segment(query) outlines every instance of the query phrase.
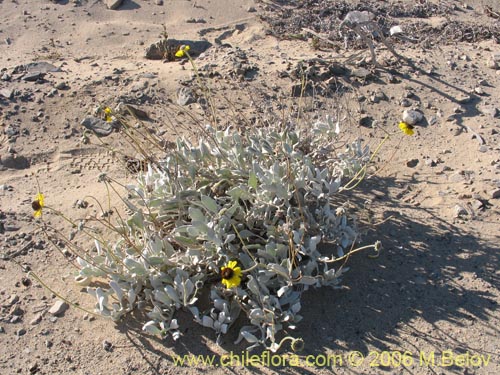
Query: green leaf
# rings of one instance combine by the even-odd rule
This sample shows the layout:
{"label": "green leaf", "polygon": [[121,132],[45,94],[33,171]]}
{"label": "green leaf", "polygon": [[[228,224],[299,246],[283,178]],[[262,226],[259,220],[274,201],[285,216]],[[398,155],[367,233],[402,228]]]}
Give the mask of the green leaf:
{"label": "green leaf", "polygon": [[253,172],[251,172],[249,176],[248,185],[250,187],[256,190],[258,186],[258,180],[256,174]]}
{"label": "green leaf", "polygon": [[208,196],[202,195],[201,198],[201,202],[204,208],[213,213],[218,213],[219,209],[217,202],[212,198]]}

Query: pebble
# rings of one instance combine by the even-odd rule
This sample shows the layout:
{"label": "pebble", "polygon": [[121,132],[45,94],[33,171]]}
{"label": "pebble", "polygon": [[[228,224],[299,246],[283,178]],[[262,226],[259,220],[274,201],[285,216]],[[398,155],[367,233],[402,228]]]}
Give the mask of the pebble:
{"label": "pebble", "polygon": [[26,334],[26,330],[23,328],[20,329],[16,331],[16,336],[20,337],[21,336],[25,335]]}
{"label": "pebble", "polygon": [[496,199],[500,198],[500,189],[495,189],[490,192],[490,195],[491,199]]}
{"label": "pebble", "polygon": [[419,160],[417,159],[412,159],[408,161],[407,160],[407,164],[406,162],[407,167],[413,168],[417,166],[419,162]]}
{"label": "pebble", "polygon": [[155,0],[155,4],[160,6],[163,5],[163,0]]}
{"label": "pebble", "polygon": [[181,106],[185,106],[195,102],[196,101],[194,97],[193,91],[190,88],[186,87],[182,87],[177,90],[177,104]]}
{"label": "pebble", "polygon": [[35,82],[42,79],[45,75],[45,73],[38,72],[34,72],[32,73],[27,73],[22,79],[27,82]]}
{"label": "pebble", "polygon": [[61,90],[68,90],[70,88],[68,84],[65,82],[62,82],[58,83],[55,87],[56,89]]}
{"label": "pebble", "polygon": [[480,210],[484,208],[484,206],[483,202],[477,199],[476,199],[472,201],[472,207],[476,210]]}
{"label": "pebble", "polygon": [[469,214],[468,213],[467,210],[463,207],[461,205],[457,204],[454,208],[456,218],[457,217]]}
{"label": "pebble", "polygon": [[41,313],[39,313],[35,315],[33,319],[29,322],[31,326],[32,325],[36,325],[40,323],[42,319],[42,317],[43,317]]}
{"label": "pebble", "polygon": [[480,87],[478,86],[474,88],[474,92],[479,95],[484,95],[485,93],[483,89]]}
{"label": "pebble", "polygon": [[61,300],[57,300],[54,304],[49,310],[49,313],[54,316],[58,316],[63,314],[69,307],[69,305],[65,302]]}
{"label": "pebble", "polygon": [[413,110],[405,110],[402,116],[402,120],[406,123],[410,125],[414,125],[419,122],[423,119],[423,115],[421,112]]}
{"label": "pebble", "polygon": [[113,345],[109,341],[105,340],[102,343],[103,348],[104,350],[109,352],[112,351]]}
{"label": "pebble", "polygon": [[403,107],[410,107],[411,105],[411,101],[406,98],[404,98],[400,100],[400,105]]}
{"label": "pebble", "polygon": [[13,95],[14,91],[15,90],[5,88],[4,89],[0,89],[0,96],[2,96],[8,99],[11,99]]}
{"label": "pebble", "polygon": [[81,123],[81,125],[88,129],[93,131],[96,135],[102,136],[106,136],[110,135],[113,131],[114,128],[111,122],[107,122],[101,119],[91,116],[89,116],[84,119]]}
{"label": "pebble", "polygon": [[12,294],[7,303],[7,306],[10,306],[18,302],[19,300],[19,299],[18,295]]}
{"label": "pebble", "polygon": [[106,4],[109,10],[115,10],[119,8],[122,4],[123,0],[106,0]]}

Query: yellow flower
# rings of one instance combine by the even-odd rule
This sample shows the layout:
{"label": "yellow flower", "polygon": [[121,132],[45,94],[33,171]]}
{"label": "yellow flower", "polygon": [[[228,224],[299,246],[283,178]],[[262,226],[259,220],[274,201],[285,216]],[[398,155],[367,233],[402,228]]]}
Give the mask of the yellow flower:
{"label": "yellow flower", "polygon": [[42,210],[44,206],[44,196],[43,194],[39,192],[36,196],[34,201],[32,203],[32,208],[34,211],[34,217],[39,218],[37,217],[41,217],[42,213]]}
{"label": "yellow flower", "polygon": [[109,107],[107,107],[104,109],[105,117],[105,121],[108,122],[112,122],[113,120],[112,115],[111,117],[112,111]]}
{"label": "yellow flower", "polygon": [[179,49],[175,54],[176,57],[181,58],[185,56],[190,49],[190,46],[188,45],[183,45],[179,47]]}
{"label": "yellow flower", "polygon": [[241,280],[241,268],[237,266],[237,261],[229,261],[226,266],[221,268],[220,274],[222,278],[222,282],[228,289],[231,288],[236,287],[240,284]]}
{"label": "yellow flower", "polygon": [[414,134],[414,127],[411,125],[404,122],[400,122],[399,125],[399,127],[405,134],[410,136]]}

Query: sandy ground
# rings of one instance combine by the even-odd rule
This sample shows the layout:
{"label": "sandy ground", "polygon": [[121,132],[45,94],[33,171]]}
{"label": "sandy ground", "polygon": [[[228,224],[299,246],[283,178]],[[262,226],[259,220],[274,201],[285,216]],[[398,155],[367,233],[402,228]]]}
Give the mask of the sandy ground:
{"label": "sandy ground", "polygon": [[[451,11],[433,17],[391,17],[404,28],[417,22],[427,25],[431,40],[426,43],[396,42],[395,49],[412,63],[394,58],[379,42],[377,46],[379,68],[346,60],[358,52],[337,42],[334,49],[318,47],[314,38],[293,38],[260,19],[262,15],[276,19],[285,9],[296,9],[291,2],[228,0],[125,1],[117,10],[108,10],[104,1],[0,1],[0,158],[0,251],[0,374],[125,374],[262,373],[317,374],[333,372],[343,374],[500,374],[499,256],[500,230],[500,55],[495,67],[493,56],[500,53],[497,34],[469,42],[457,40],[457,32],[447,34],[443,25],[458,22],[463,34],[483,28],[498,30],[500,8],[497,1],[439,2]],[[160,39],[164,24],[171,38],[186,40],[206,39],[213,46],[195,60],[217,96],[228,99],[249,119],[281,102],[291,112],[300,100],[312,119],[317,108],[341,110],[346,116],[343,129],[350,140],[360,136],[374,150],[388,132],[395,133],[382,147],[376,165],[379,171],[348,198],[359,213],[363,244],[381,240],[384,248],[377,260],[361,255],[353,257],[342,290],[316,290],[305,294],[302,312],[304,319],[295,333],[306,341],[299,363],[278,363],[252,368],[197,365],[176,366],[171,356],[188,354],[221,356],[232,351],[241,354],[244,346],[233,344],[236,335],[228,335],[218,347],[211,331],[191,324],[177,343],[141,334],[141,325],[131,320],[118,324],[91,316],[73,307],[57,318],[48,313],[56,297],[33,280],[29,281],[18,264],[28,267],[59,293],[90,307],[92,303],[73,282],[68,259],[47,241],[32,215],[31,202],[39,187],[45,192],[47,204],[74,218],[97,212],[98,207],[89,196],[105,201],[107,191],[96,179],[103,171],[120,181],[134,180],[109,148],[129,151],[119,131],[101,139],[110,146],[104,149],[94,136],[89,144],[82,144],[82,120],[99,104],[112,106],[123,100],[148,112],[152,120],[147,124],[172,141],[181,134],[189,136],[189,124],[177,132],[164,125],[171,114],[165,103],[177,102],[177,89],[194,83],[189,63],[144,59],[146,47]],[[293,86],[301,83],[292,73],[300,60],[331,64],[349,69],[341,75],[314,76],[319,89],[312,97],[292,98]],[[397,126],[405,109],[418,108],[424,115],[411,138],[399,133]],[[26,81],[17,67],[44,60],[60,70],[46,73],[42,80]],[[66,234],[71,229],[58,216],[47,213],[44,220]],[[235,117],[233,109],[223,99],[217,109],[229,123]],[[320,89],[326,85],[338,88],[331,98]],[[87,209],[74,208],[78,199],[89,200]],[[318,359],[315,365],[306,363],[308,355]],[[321,362],[328,355],[338,362]],[[375,2],[391,7],[394,1]],[[293,23],[283,17],[285,28]],[[397,360],[406,351],[406,361]],[[411,37],[423,39],[416,31]],[[290,354],[287,347],[280,354]]]}

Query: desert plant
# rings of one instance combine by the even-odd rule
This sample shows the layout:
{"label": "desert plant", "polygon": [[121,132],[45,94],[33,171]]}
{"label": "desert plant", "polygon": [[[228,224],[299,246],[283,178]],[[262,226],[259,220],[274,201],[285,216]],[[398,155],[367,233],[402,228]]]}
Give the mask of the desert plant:
{"label": "desert plant", "polygon": [[[207,126],[196,144],[184,139],[177,140],[175,149],[148,165],[147,171],[138,175],[137,182],[127,187],[128,197],[124,200],[130,212],[130,217],[119,221],[115,229],[120,235],[117,242],[95,241],[95,252],[78,258],[80,283],[89,284],[95,280],[107,280],[108,287],[88,287],[87,291],[97,299],[96,309],[100,314],[117,320],[134,309],[144,309],[149,320],[143,326],[143,330],[163,336],[170,335],[176,340],[180,335],[176,314],[179,309],[189,311],[196,322],[215,331],[218,337],[228,331],[240,314],[247,316],[248,324],[241,327],[238,341],[244,339],[253,347],[261,344],[274,351],[281,347],[276,334],[285,328],[293,328],[303,318],[299,315],[301,294],[312,286],[337,286],[345,269],[342,261],[352,249],[357,237],[355,226],[348,218],[345,201],[339,195],[348,176],[354,176],[369,160],[369,150],[358,141],[348,145],[340,153],[333,146],[339,135],[339,124],[328,118],[306,127],[276,129],[272,127],[250,130],[243,135],[229,128],[223,131]],[[103,173],[100,180],[112,186],[113,181]],[[209,304],[202,303],[201,295],[208,296]],[[327,247],[320,249],[320,243],[329,243]]]}

